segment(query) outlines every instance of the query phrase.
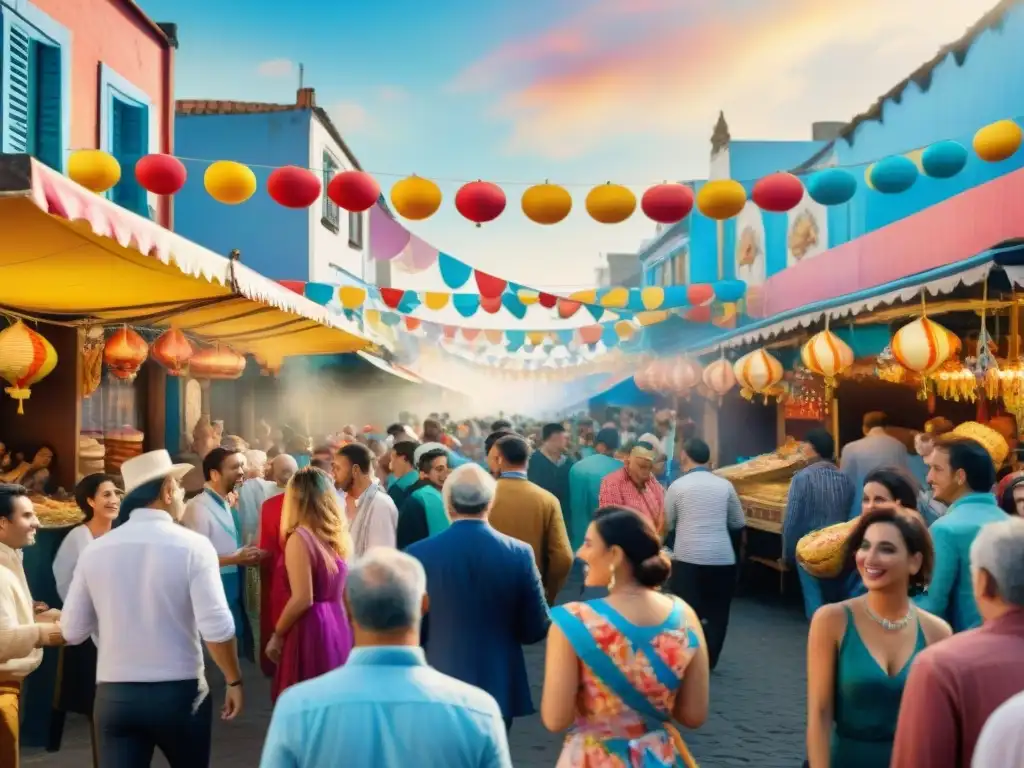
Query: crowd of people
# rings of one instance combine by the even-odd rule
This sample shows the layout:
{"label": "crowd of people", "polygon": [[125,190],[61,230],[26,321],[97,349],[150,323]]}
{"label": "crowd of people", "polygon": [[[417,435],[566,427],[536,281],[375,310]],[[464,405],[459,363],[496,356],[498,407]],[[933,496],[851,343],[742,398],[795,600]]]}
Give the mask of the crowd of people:
{"label": "crowd of people", "polygon": [[[240,659],[252,659],[271,680],[274,709],[260,764],[266,768],[303,768],[336,763],[372,766],[511,766],[507,735],[517,719],[535,713],[522,646],[547,642],[540,718],[553,733],[567,731],[558,768],[696,764],[678,727],[699,728],[709,715],[709,679],[725,649],[744,513],[733,484],[711,471],[711,451],[692,424],[660,411],[641,429],[631,413],[612,423],[535,423],[520,419],[451,423],[442,415],[401,421],[382,431],[349,427],[318,442],[263,424],[251,444],[229,435],[202,455],[203,488],[187,499],[183,481],[194,468],[159,450],[125,461],[120,478],[91,474],[75,490],[85,521],[67,534],[52,566],[63,609],[32,603],[19,552],[32,544],[38,523],[24,487],[0,485],[0,763],[17,766],[20,682],[38,666],[43,647],[65,645],[59,707],[92,717],[97,766],[116,768],[147,766],[158,748],[173,768],[210,765],[213,707],[205,670],[212,663],[225,679],[222,719],[235,719],[246,704]],[[816,578],[798,566],[809,620],[807,756],[811,768],[1024,765],[1024,521],[1016,513],[1024,475],[996,476],[1008,452],[952,433],[952,425],[930,422],[918,438],[919,467],[876,412],[865,418],[865,437],[846,446],[837,465],[832,435],[815,429],[802,446],[808,465],[793,478],[783,534],[783,558],[794,562],[798,540],[837,522],[855,520],[845,544],[846,567],[836,579]],[[574,568],[584,577],[580,599],[555,605]]]}

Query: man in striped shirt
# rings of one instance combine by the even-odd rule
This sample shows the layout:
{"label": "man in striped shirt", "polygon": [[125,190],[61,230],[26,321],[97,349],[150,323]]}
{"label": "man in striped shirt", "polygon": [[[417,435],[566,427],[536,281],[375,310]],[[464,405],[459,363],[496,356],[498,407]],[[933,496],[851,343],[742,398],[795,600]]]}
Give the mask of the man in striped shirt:
{"label": "man in striped shirt", "polygon": [[[808,432],[802,449],[812,462],[794,475],[789,490],[782,531],[783,559],[790,564],[795,563],[797,542],[805,535],[833,524],[846,521],[858,490],[850,476],[842,472],[833,461],[835,447],[833,437],[826,429],[816,428]],[[816,610],[823,604],[845,599],[844,589],[832,580],[820,580],[808,573],[802,567],[797,567],[807,618],[811,618]]]}

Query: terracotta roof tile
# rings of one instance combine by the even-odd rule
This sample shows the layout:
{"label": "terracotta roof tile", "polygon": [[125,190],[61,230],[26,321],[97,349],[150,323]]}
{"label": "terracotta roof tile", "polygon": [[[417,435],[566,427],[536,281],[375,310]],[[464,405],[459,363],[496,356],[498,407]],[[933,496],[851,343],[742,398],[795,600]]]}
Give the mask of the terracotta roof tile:
{"label": "terracotta roof tile", "polygon": [[220,115],[237,114],[282,112],[300,109],[296,104],[274,104],[254,102],[212,100],[177,100],[176,105],[177,114],[196,115]]}

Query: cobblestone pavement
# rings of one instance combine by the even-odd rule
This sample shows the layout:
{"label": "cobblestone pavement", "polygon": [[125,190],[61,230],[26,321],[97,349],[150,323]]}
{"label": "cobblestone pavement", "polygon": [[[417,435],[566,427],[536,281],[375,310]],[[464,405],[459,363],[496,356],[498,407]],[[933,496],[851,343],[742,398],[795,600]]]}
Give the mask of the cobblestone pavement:
{"label": "cobblestone pavement", "polygon": [[[702,768],[749,766],[759,768],[799,768],[803,759],[803,725],[805,717],[805,662],[806,622],[797,606],[779,603],[777,597],[740,597],[734,602],[727,640],[719,666],[711,678],[711,712],[707,724],[698,731],[683,735]],[[269,685],[250,664],[245,669],[247,701],[244,715],[234,723],[215,722],[213,768],[256,768],[270,714]],[[536,716],[515,721],[510,737],[515,768],[554,768],[562,738],[545,730]],[[86,768],[92,763],[88,725],[83,718],[69,717],[61,752],[50,754],[37,750],[26,750],[21,764],[35,768]],[[544,643],[525,650],[535,704],[539,704],[542,684]],[[580,585],[569,584],[562,599],[576,599]],[[216,702],[222,700],[215,673],[211,677]],[[167,764],[159,755],[152,765],[164,768]],[[360,768],[356,763],[345,761],[354,768]]]}

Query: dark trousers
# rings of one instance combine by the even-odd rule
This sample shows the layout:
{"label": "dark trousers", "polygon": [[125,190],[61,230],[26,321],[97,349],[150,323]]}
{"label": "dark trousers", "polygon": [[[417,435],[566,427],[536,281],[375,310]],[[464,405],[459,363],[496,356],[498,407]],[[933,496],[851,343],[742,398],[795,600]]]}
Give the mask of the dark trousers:
{"label": "dark trousers", "polygon": [[198,691],[198,680],[152,683],[101,683],[97,685],[94,713],[97,747],[100,768],[149,768],[157,747],[164,755],[171,768],[209,768],[211,752],[212,702],[209,694],[194,714],[193,707]]}
{"label": "dark trousers", "polygon": [[711,669],[716,667],[725,641],[732,598],[734,593],[737,573],[735,565],[699,565],[673,560],[669,587],[672,592],[691,606],[703,624]]}

